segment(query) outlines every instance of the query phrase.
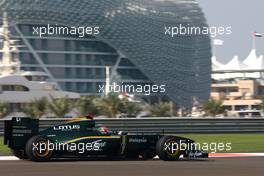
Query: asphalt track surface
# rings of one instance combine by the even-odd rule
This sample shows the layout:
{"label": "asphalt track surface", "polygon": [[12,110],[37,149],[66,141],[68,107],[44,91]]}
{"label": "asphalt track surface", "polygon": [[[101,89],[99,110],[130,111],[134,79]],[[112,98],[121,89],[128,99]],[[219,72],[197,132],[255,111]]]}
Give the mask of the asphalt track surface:
{"label": "asphalt track surface", "polygon": [[211,158],[206,160],[196,161],[181,161],[167,162],[159,160],[143,161],[57,161],[41,163],[20,160],[12,161],[0,161],[0,176],[48,176],[52,175],[57,176],[107,176],[160,176],[174,175],[201,176],[264,176],[264,157],[244,157],[242,158]]}

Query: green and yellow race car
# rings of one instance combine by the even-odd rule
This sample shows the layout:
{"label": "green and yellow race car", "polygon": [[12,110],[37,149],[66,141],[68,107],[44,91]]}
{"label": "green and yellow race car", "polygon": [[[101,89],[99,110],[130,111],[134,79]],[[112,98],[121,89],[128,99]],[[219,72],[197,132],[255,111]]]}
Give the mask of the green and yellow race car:
{"label": "green and yellow race car", "polygon": [[60,158],[94,159],[106,158],[111,159],[146,159],[152,159],[156,156],[165,161],[173,161],[178,160],[181,156],[188,159],[203,158],[208,158],[208,153],[198,150],[193,147],[194,141],[190,139],[177,136],[158,134],[149,135],[145,134],[135,134],[118,131],[109,131],[107,127],[95,125],[96,121],[90,117],[86,117],[84,118],[78,118],[67,121],[65,123],[50,127],[42,131],[39,131],[39,120],[30,118],[14,118],[5,121],[5,125],[4,144],[11,148],[14,155],[21,159],[28,159],[34,161],[47,161]]}

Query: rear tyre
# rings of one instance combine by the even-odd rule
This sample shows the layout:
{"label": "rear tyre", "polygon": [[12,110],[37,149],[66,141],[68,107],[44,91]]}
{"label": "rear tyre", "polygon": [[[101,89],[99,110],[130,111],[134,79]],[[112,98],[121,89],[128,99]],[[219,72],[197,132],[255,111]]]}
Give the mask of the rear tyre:
{"label": "rear tyre", "polygon": [[180,145],[179,147],[180,143],[178,138],[177,140],[177,137],[171,136],[162,136],[158,141],[156,145],[156,152],[160,159],[166,161],[172,161],[179,160],[180,154],[181,156]]}
{"label": "rear tyre", "polygon": [[34,137],[30,138],[26,144],[25,150],[28,158],[29,159],[33,161],[49,161],[52,156],[52,150],[49,150],[48,145],[48,141],[50,140],[46,137],[40,136],[32,136]]}

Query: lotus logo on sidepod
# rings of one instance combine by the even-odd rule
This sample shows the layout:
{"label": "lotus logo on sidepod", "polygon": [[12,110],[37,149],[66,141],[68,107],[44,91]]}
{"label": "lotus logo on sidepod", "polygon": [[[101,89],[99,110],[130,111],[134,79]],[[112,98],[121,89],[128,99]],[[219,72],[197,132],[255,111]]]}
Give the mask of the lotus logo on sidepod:
{"label": "lotus logo on sidepod", "polygon": [[80,129],[80,125],[59,125],[61,126],[56,126],[52,128],[56,131],[59,130],[65,131],[70,130],[76,130]]}

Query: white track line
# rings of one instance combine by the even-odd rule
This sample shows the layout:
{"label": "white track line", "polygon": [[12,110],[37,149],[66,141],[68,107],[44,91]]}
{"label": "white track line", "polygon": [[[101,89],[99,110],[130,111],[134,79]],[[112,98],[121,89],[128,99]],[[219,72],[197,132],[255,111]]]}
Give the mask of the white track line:
{"label": "white track line", "polygon": [[[228,158],[245,157],[264,157],[264,153],[215,153],[213,154],[209,154],[209,158]],[[0,156],[0,161],[11,161],[18,160],[20,159],[14,156]],[[153,159],[159,159],[159,157],[157,156]]]}
{"label": "white track line", "polygon": [[14,156],[0,156],[0,161],[9,161],[14,160],[18,160],[20,159]]}

